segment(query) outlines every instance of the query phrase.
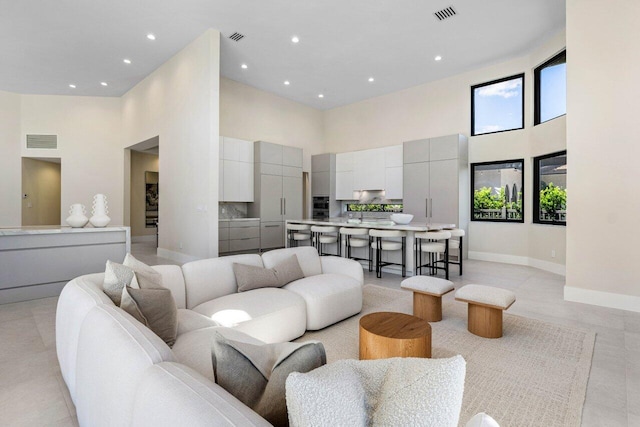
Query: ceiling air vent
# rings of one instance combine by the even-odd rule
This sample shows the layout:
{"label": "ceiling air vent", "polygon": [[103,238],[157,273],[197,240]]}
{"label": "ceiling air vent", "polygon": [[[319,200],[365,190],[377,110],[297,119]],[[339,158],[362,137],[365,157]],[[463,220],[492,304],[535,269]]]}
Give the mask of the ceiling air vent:
{"label": "ceiling air vent", "polygon": [[441,21],[454,16],[456,15],[456,11],[454,10],[453,6],[451,6],[435,12],[434,15],[435,15],[437,19]]}
{"label": "ceiling air vent", "polygon": [[232,40],[237,42],[244,38],[245,37],[244,35],[237,32],[235,32],[228,37],[228,38]]}
{"label": "ceiling air vent", "polygon": [[57,149],[57,135],[27,135],[27,149]]}

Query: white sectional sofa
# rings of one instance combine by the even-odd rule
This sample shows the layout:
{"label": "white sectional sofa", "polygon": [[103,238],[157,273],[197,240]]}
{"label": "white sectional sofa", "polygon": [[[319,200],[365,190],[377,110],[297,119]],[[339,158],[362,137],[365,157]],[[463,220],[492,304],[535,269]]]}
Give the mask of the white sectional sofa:
{"label": "white sectional sofa", "polygon": [[[150,426],[269,425],[266,421],[213,382],[213,370],[211,364],[211,339],[216,330],[231,339],[243,339],[252,343],[289,341],[299,337],[307,330],[321,329],[361,311],[363,275],[360,264],[351,260],[334,257],[319,257],[315,248],[303,247],[272,251],[261,255],[242,255],[195,261],[181,266],[153,266],[162,275],[163,285],[171,290],[178,308],[178,335],[173,348],[169,348],[159,337],[114,304],[102,290],[103,274],[85,275],[67,283],[60,296],[56,316],[56,343],[61,372],[75,404],[80,425],[93,426],[131,425]],[[238,293],[232,266],[234,262],[269,267],[296,253],[305,277],[280,288],[264,288]]]}

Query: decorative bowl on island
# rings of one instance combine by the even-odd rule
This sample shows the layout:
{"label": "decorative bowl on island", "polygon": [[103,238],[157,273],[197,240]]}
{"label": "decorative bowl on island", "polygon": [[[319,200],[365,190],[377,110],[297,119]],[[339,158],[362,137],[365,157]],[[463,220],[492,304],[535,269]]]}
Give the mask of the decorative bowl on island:
{"label": "decorative bowl on island", "polygon": [[395,223],[404,225],[405,224],[409,224],[412,220],[414,216],[411,214],[393,213],[395,214],[390,215],[390,219]]}

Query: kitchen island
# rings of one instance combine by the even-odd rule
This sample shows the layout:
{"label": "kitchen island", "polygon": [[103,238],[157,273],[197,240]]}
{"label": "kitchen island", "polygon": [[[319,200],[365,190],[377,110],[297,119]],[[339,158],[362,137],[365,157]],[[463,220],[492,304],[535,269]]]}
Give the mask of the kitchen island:
{"label": "kitchen island", "polygon": [[[430,224],[414,222],[407,224],[396,224],[390,220],[365,218],[358,223],[352,219],[342,218],[331,218],[322,220],[290,220],[286,223],[327,226],[346,227],[393,230],[407,231],[406,244],[406,272],[407,276],[411,276],[415,274],[414,267],[414,236],[416,232],[436,231],[449,228],[455,228],[456,224],[430,223]],[[400,263],[401,259],[400,251],[388,252],[383,253],[383,261],[395,262]],[[368,248],[352,248],[352,255],[358,258],[369,258]],[[388,266],[383,268],[383,272],[389,272],[395,274],[401,274],[401,270],[400,266]],[[327,245],[326,252],[337,255],[338,253],[336,245]],[[345,249],[343,245],[341,253],[345,254]],[[365,262],[364,265],[368,268]]]}

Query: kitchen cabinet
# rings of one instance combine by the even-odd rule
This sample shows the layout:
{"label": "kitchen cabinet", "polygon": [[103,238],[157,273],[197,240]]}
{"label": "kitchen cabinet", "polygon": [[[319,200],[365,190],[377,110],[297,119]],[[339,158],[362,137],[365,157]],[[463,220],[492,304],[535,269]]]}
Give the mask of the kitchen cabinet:
{"label": "kitchen cabinet", "polygon": [[385,162],[384,155],[385,151],[383,147],[382,149],[373,149],[354,152],[354,190],[383,190],[385,186]]}
{"label": "kitchen cabinet", "polygon": [[221,220],[219,223],[219,253],[238,252],[247,252],[258,251],[260,247],[260,220],[256,218],[254,219],[241,219]]}
{"label": "kitchen cabinet", "polygon": [[403,166],[393,167],[385,168],[385,199],[399,200],[403,199]]}
{"label": "kitchen cabinet", "polygon": [[348,152],[346,153],[340,153],[336,154],[336,200],[354,200],[354,178],[353,174],[354,166],[354,152]]}
{"label": "kitchen cabinet", "polygon": [[254,186],[255,192],[254,203],[249,205],[249,215],[261,218],[260,231],[260,248],[265,249],[284,247],[284,221],[291,219],[302,219],[302,162],[303,156],[302,149],[284,146],[263,141],[254,142],[254,153],[255,157],[254,170]]}
{"label": "kitchen cabinet", "polygon": [[219,201],[224,202],[254,202],[254,166],[253,143],[235,138],[220,137]]}
{"label": "kitchen cabinet", "polygon": [[464,135],[456,135],[405,142],[403,146],[403,213],[414,214],[414,221],[432,223],[453,223],[460,228],[468,231],[468,225],[470,208],[468,160],[468,142]]}

